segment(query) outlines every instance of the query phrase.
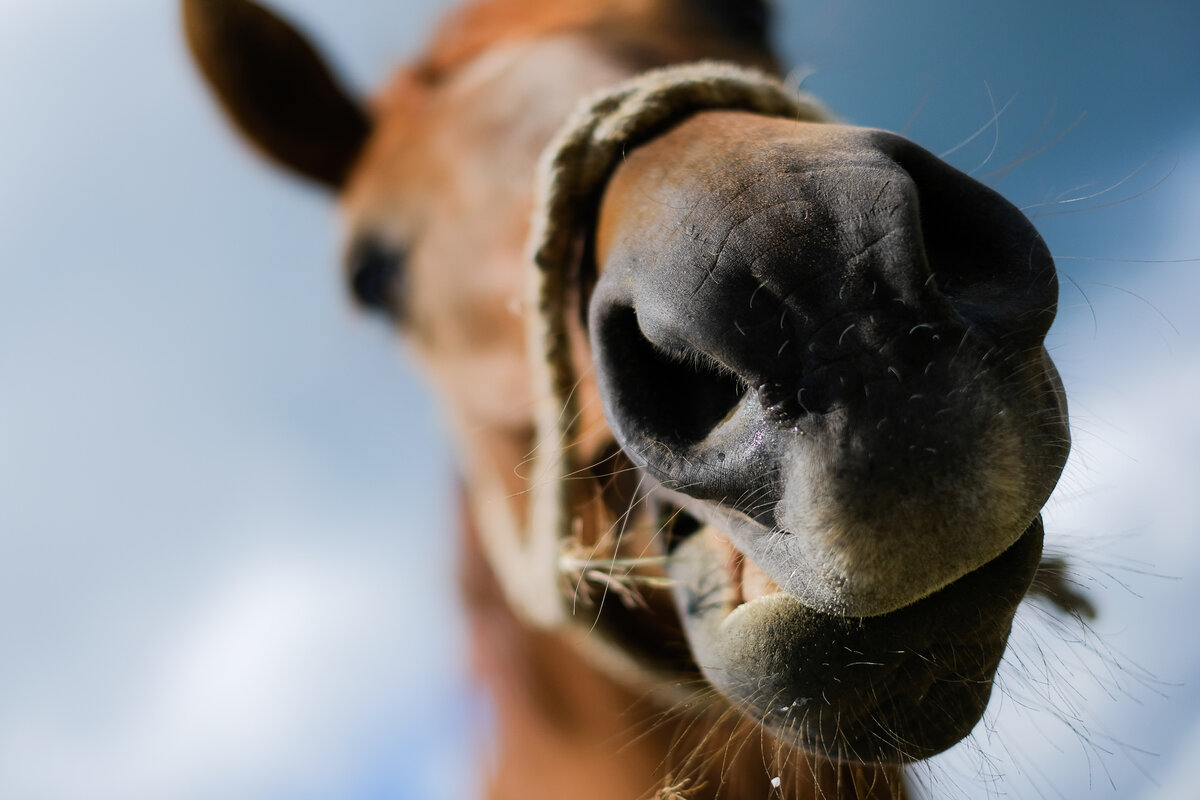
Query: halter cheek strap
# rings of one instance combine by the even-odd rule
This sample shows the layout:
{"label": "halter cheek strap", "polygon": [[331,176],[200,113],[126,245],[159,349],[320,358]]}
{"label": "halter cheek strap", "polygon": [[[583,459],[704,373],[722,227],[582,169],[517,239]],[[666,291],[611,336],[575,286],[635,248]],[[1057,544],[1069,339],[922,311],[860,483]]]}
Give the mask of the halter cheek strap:
{"label": "halter cheek strap", "polygon": [[700,110],[737,110],[804,121],[828,121],[831,117],[818,102],[765,73],[722,62],[698,62],[648,72],[584,99],[543,151],[537,167],[534,212],[527,246],[533,314],[528,317],[528,351],[534,384],[536,443],[531,472],[529,513],[525,525],[519,524],[506,493],[495,476],[471,475],[475,513],[484,547],[512,608],[526,621],[543,629],[561,626],[571,615],[561,562],[573,535],[571,476],[578,468],[572,446],[577,434],[578,403],[573,393],[578,379],[569,353],[567,276],[574,274],[572,260],[578,257],[576,244],[594,223],[605,186],[625,153]]}

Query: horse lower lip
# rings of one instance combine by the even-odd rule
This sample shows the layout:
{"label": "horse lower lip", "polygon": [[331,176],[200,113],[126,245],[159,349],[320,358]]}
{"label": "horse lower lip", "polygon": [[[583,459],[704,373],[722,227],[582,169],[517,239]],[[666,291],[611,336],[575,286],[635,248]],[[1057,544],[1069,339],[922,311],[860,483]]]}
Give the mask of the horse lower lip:
{"label": "horse lower lip", "polygon": [[[954,744],[969,732],[983,713],[1017,605],[1029,584],[1041,554],[1042,526],[1037,520],[1007,552],[931,596],[889,614],[864,619],[834,617],[812,610],[784,592],[773,592],[744,603],[740,583],[710,530],[688,537],[677,545],[668,572],[676,582],[675,601],[690,645],[708,680],[735,706],[746,709],[783,740],[797,746],[847,760],[903,761],[930,756]],[[839,719],[837,731],[827,731],[822,719]]]}

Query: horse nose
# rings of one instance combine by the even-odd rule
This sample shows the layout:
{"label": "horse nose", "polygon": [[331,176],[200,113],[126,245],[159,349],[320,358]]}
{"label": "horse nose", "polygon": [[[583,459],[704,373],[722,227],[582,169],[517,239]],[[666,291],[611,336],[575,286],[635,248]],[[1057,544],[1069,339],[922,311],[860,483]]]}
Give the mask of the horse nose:
{"label": "horse nose", "polygon": [[[1028,420],[1061,416],[1056,384],[1041,344],[1055,312],[1057,285],[1049,252],[1022,213],[997,194],[896,135],[836,127],[803,126],[803,133],[712,153],[693,146],[670,148],[670,135],[635,152],[614,178],[604,201],[599,277],[588,311],[600,392],[612,431],[632,459],[667,488],[705,503],[705,513],[736,529],[730,536],[784,588],[828,607],[860,615],[883,613],[932,592],[1002,552],[1027,529],[1057,478],[1061,465],[1030,471],[1028,462],[1053,462],[1038,451],[1049,439]],[[933,548],[938,563],[920,574],[888,567],[921,548]],[[815,551],[831,556],[836,567],[795,564]]]}

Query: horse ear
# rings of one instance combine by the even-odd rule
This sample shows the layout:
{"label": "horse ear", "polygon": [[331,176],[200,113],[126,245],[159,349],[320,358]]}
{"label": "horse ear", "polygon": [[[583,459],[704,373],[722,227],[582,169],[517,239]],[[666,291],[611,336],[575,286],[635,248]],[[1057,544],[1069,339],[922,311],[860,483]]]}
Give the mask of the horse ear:
{"label": "horse ear", "polygon": [[372,124],[362,106],[341,87],[312,45],[293,26],[249,0],[182,0],[183,21],[189,48],[205,79],[233,123],[263,153],[286,168],[335,189],[341,188],[369,133]]}

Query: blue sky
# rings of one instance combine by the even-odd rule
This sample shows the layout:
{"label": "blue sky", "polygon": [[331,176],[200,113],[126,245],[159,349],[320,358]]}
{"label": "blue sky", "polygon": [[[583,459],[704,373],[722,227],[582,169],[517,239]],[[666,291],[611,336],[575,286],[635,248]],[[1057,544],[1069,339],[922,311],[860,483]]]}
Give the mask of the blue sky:
{"label": "blue sky", "polygon": [[[0,504],[0,797],[66,798],[461,798],[486,713],[464,684],[453,606],[452,463],[431,401],[390,333],[351,312],[337,277],[338,225],[326,198],[263,167],[228,135],[184,59],[173,5],[159,0],[0,0]],[[1189,617],[1200,604],[1200,461],[1200,327],[1192,310],[1200,296],[1200,11],[1187,2],[850,3],[783,3],[777,42],[814,91],[850,122],[900,130],[995,185],[1037,220],[1066,276],[1052,348],[1069,389],[1077,439],[1071,464],[1047,515],[1052,545],[1074,553],[1102,611],[1095,635],[1057,628],[1033,607],[1024,611],[987,728],[927,773],[937,795],[1190,798],[1200,791],[1200,640]],[[352,84],[367,90],[424,37],[437,13],[432,3],[278,1],[318,37]],[[1002,175],[986,176],[1066,131],[1060,142]],[[1048,690],[1037,689],[1042,663],[1054,674]]]}

